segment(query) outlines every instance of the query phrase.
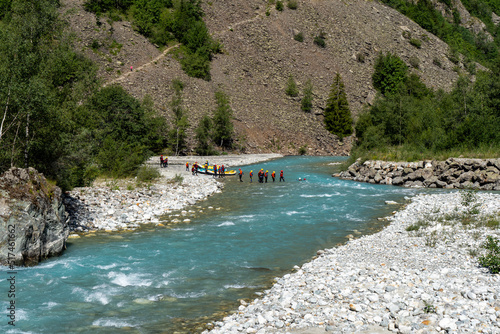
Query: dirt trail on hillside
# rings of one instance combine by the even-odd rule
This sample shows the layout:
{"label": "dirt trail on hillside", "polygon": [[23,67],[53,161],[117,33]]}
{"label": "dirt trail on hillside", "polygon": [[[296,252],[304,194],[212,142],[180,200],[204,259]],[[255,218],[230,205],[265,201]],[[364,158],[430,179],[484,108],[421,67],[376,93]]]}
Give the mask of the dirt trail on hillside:
{"label": "dirt trail on hillside", "polygon": [[[168,54],[168,52],[181,45],[182,44],[178,43],[174,45],[167,48],[159,55],[150,61],[130,71],[125,73],[120,76],[113,79],[103,84],[103,88],[104,87],[117,83],[121,82],[134,73],[142,70],[148,67],[157,62]],[[264,15],[262,12],[258,12],[258,13],[255,17],[237,22],[230,27],[232,28],[247,23],[252,22],[256,20]],[[213,33],[213,35],[221,35],[231,30],[226,29],[225,30],[221,30]]]}
{"label": "dirt trail on hillside", "polygon": [[155,63],[165,56],[168,52],[175,48],[180,46],[180,43],[179,43],[165,49],[161,54],[150,61],[134,69],[129,72],[127,72],[118,77],[103,84],[103,87],[114,84],[114,83],[118,83],[122,81],[126,78],[134,73],[134,72],[143,70],[145,68]]}

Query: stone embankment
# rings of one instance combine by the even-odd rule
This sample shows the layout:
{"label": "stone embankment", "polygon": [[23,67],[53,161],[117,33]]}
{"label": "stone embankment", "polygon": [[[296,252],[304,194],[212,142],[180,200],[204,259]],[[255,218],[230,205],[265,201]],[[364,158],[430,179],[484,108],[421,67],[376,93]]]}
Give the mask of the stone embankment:
{"label": "stone embankment", "polygon": [[344,179],[371,183],[395,185],[407,187],[452,188],[457,188],[461,189],[468,188],[484,190],[500,190],[500,159],[490,159],[486,160],[478,159],[469,159],[451,158],[445,161],[394,162],[376,161],[365,161],[363,164],[358,161],[351,165],[348,170],[334,175]]}
{"label": "stone embankment", "polygon": [[295,266],[296,272],[277,278],[272,288],[250,303],[243,301],[236,312],[219,322],[207,324],[211,334],[246,333],[479,333],[500,333],[500,275],[491,273],[479,265],[478,258],[487,252],[482,246],[488,236],[500,237],[500,194],[464,192],[416,196],[407,207],[390,218],[391,224],[379,233],[352,240],[344,245],[331,249],[318,251],[318,257],[301,267]]}
{"label": "stone embankment", "polygon": [[224,164],[228,166],[242,165],[265,161],[282,156],[277,154],[258,154],[254,155],[197,156],[181,157],[169,157],[169,166],[161,169],[159,165],[160,157],[154,157],[147,161],[145,165],[159,169],[161,177],[149,184],[139,184],[135,179],[125,180],[110,180],[98,182],[91,187],[76,188],[66,194],[64,199],[67,210],[70,215],[70,227],[72,231],[81,232],[100,230],[111,231],[130,229],[135,229],[142,223],[165,223],[190,222],[189,218],[195,212],[186,208],[215,193],[220,192],[223,187],[224,183],[208,175],[199,175],[195,176],[184,168],[187,161],[190,167],[195,161],[201,164],[208,160],[210,164]]}
{"label": "stone embankment", "polygon": [[19,168],[11,168],[0,177],[0,265],[24,265],[28,266],[35,265],[42,260],[49,257],[58,255],[65,249],[69,231],[67,219],[61,197],[61,189],[48,183],[44,176],[32,168],[23,169]]}

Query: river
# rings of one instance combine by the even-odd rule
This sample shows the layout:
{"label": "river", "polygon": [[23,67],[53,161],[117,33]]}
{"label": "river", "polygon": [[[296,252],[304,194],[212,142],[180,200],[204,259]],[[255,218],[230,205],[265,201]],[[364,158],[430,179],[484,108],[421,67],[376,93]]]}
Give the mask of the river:
{"label": "river", "polygon": [[[245,175],[241,183],[234,177],[227,177],[224,191],[192,207],[191,222],[178,224],[173,227],[146,225],[133,232],[109,233],[98,233],[94,236],[70,240],[68,248],[62,256],[47,260],[32,268],[19,268],[16,282],[17,324],[15,328],[8,329],[8,333],[118,333],[153,333],[192,332],[201,323],[219,317],[222,312],[236,309],[239,299],[253,298],[270,286],[274,277],[280,276],[312,258],[318,249],[330,248],[347,240],[346,235],[358,236],[380,230],[384,225],[376,218],[387,216],[395,207],[384,204],[387,199],[403,203],[404,197],[416,194],[418,190],[390,186],[359,183],[332,178],[331,174],[338,169],[338,163],[346,159],[338,157],[286,157],[281,159],[243,167]],[[258,183],[256,176],[259,168],[277,173],[276,182]],[[286,182],[278,182],[280,170],[284,170]],[[249,183],[248,174],[252,168],[254,173],[253,183]],[[7,308],[6,298],[2,298],[2,309]]]}

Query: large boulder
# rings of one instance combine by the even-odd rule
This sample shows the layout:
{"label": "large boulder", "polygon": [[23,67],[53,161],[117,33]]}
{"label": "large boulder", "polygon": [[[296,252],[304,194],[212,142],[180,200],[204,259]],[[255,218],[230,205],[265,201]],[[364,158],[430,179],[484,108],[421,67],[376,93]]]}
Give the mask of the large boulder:
{"label": "large boulder", "polygon": [[0,264],[4,265],[27,266],[35,265],[43,259],[60,254],[66,247],[66,241],[69,234],[69,229],[61,196],[61,189],[47,182],[44,176],[32,168],[25,169],[17,168],[11,168],[0,177]]}

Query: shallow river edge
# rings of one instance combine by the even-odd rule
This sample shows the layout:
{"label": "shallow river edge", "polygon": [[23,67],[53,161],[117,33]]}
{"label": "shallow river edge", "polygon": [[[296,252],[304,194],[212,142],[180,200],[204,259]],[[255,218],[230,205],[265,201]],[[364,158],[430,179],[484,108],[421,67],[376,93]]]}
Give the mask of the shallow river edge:
{"label": "shallow river edge", "polygon": [[500,276],[479,265],[478,258],[486,254],[483,246],[488,236],[500,237],[500,194],[461,191],[446,194],[416,195],[407,206],[390,217],[391,224],[376,234],[364,236],[332,249],[318,251],[319,256],[301,267],[295,266],[296,272],[275,279],[275,284],[260,297],[249,303],[242,301],[237,311],[218,322],[206,324],[211,334],[222,333],[399,333],[500,333]]}

